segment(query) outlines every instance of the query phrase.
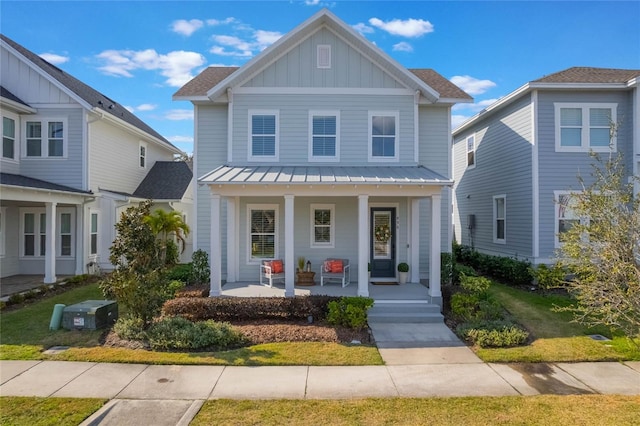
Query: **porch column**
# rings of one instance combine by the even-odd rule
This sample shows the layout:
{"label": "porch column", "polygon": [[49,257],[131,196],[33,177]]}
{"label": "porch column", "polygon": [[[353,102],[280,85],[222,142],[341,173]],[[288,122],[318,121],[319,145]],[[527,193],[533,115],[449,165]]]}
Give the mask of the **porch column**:
{"label": "porch column", "polygon": [[219,194],[211,193],[211,202],[210,209],[211,213],[210,246],[211,270],[210,279],[210,297],[221,295],[221,239],[220,232],[221,198]]}
{"label": "porch column", "polygon": [[85,208],[84,204],[76,204],[76,219],[75,242],[76,269],[75,274],[80,275],[85,273],[85,260],[87,257],[85,251],[86,244],[85,242],[87,237],[84,232]]}
{"label": "porch column", "polygon": [[441,297],[442,299],[440,278],[441,272],[440,263],[441,241],[441,194],[431,195],[431,246],[430,253],[429,276],[429,294],[433,302],[441,303]]}
{"label": "porch column", "polygon": [[[48,284],[55,283],[57,279],[56,275],[56,209],[57,203],[53,202],[45,202],[46,221],[45,240],[46,238],[45,249],[45,273],[44,282]],[[35,226],[39,226],[37,222]]]}
{"label": "porch column", "polygon": [[285,254],[284,258],[285,270],[285,297],[294,297],[295,293],[294,284],[295,280],[294,255],[294,195],[288,194],[284,196],[285,202],[284,232],[285,242]]}
{"label": "porch column", "polygon": [[357,296],[369,297],[368,287],[369,285],[368,274],[369,252],[368,206],[368,195],[359,195],[358,198],[358,285]]}
{"label": "porch column", "polygon": [[420,205],[421,199],[417,198],[411,199],[411,217],[410,246],[411,250],[410,263],[410,277],[409,281],[413,283],[420,283],[420,231]]}
{"label": "porch column", "polygon": [[226,282],[236,282],[237,278],[236,274],[237,270],[236,266],[238,257],[236,234],[236,229],[237,225],[236,220],[236,199],[233,197],[226,198],[227,208],[227,249],[226,247],[227,255],[227,277]]}

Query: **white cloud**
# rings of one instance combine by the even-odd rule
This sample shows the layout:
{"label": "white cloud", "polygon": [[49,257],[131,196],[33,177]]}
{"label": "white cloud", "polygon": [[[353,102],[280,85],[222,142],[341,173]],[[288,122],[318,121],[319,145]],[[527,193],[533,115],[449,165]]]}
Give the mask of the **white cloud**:
{"label": "white cloud", "polygon": [[70,58],[66,56],[59,55],[51,53],[43,53],[39,55],[39,56],[50,63],[53,64],[57,65],[58,64],[62,64],[68,62]]}
{"label": "white cloud", "polygon": [[370,34],[374,32],[373,28],[363,23],[359,23],[351,26],[351,27],[362,35],[366,34]]}
{"label": "white cloud", "polygon": [[451,128],[454,129],[456,128],[470,117],[471,116],[459,115],[452,115],[451,118]]}
{"label": "white cloud", "polygon": [[199,29],[203,27],[204,24],[203,21],[197,19],[193,19],[188,21],[186,20],[177,20],[172,23],[172,30],[177,33],[182,35],[189,36]]}
{"label": "white cloud", "polygon": [[228,35],[220,34],[212,36],[212,39],[216,44],[210,48],[209,52],[216,55],[225,56],[241,57],[245,58],[250,57],[264,49],[278,40],[283,34],[279,32],[262,30],[255,30],[244,24],[239,23],[233,27],[236,32],[246,32],[250,33],[246,37],[242,37],[235,35]]}
{"label": "white cloud", "polygon": [[166,54],[160,54],[151,48],[143,51],[121,50],[107,50],[97,55],[98,59],[105,63],[99,70],[108,75],[124,77],[133,77],[132,72],[136,70],[141,69],[152,71],[159,71],[162,76],[166,77],[165,83],[170,86],[176,87],[180,87],[193,78],[192,69],[200,67],[206,63],[205,57],[196,52],[180,51],[173,51]]}
{"label": "white cloud", "polygon": [[406,20],[394,19],[386,22],[374,17],[368,20],[370,24],[393,35],[401,36],[411,38],[419,37],[423,35],[434,31],[433,25],[428,21],[420,19],[415,19],[411,18]]}
{"label": "white cloud", "polygon": [[135,109],[139,111],[148,111],[155,110],[157,107],[157,105],[153,104],[140,104],[142,105],[138,105]]}
{"label": "white cloud", "polygon": [[465,75],[463,76],[454,76],[449,80],[455,84],[470,95],[476,95],[484,93],[488,90],[496,86],[496,83],[489,80],[480,80],[470,76]]}
{"label": "white cloud", "polygon": [[412,52],[414,50],[412,45],[406,42],[401,42],[394,45],[393,46],[393,51],[397,51]]}
{"label": "white cloud", "polygon": [[174,109],[168,111],[164,114],[164,118],[168,120],[175,121],[189,120],[193,120],[193,110],[189,109]]}
{"label": "white cloud", "polygon": [[498,99],[494,98],[492,99],[488,99],[484,100],[474,103],[463,103],[457,104],[452,107],[452,111],[462,111],[460,110],[476,113],[486,108],[496,102]]}
{"label": "white cloud", "polygon": [[261,51],[262,50],[275,42],[282,37],[282,33],[278,32],[261,30],[257,30],[254,34],[254,37]]}
{"label": "white cloud", "polygon": [[305,4],[309,6],[314,6],[319,5],[321,0],[305,0]]}
{"label": "white cloud", "polygon": [[174,136],[170,136],[165,138],[173,143],[193,143],[194,140],[192,136],[176,135]]}
{"label": "white cloud", "polygon": [[232,17],[228,17],[223,20],[211,19],[206,20],[207,25],[212,26],[225,25],[238,21],[234,18]]}

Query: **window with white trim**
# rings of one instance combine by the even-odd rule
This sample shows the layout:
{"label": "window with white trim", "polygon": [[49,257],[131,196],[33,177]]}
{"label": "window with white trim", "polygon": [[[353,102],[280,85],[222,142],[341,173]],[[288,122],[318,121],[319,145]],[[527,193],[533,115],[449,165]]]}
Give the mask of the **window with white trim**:
{"label": "window with white trim", "polygon": [[607,152],[616,150],[616,139],[611,133],[612,124],[617,123],[617,104],[609,103],[592,103],[588,104],[570,103],[555,103],[556,152],[586,152],[590,150],[597,152]]}
{"label": "window with white trim", "polygon": [[331,45],[317,45],[317,68],[322,69],[331,69]]}
{"label": "window with white trim", "polygon": [[467,137],[466,141],[467,163],[467,168],[474,168],[476,164],[476,152],[475,139],[475,135],[470,135],[472,136]]}
{"label": "window with white trim", "polygon": [[249,110],[249,160],[270,161],[276,161],[278,157],[279,129],[278,126],[279,113],[274,111]]}
{"label": "window with white trim", "polygon": [[2,159],[17,160],[16,137],[16,121],[13,117],[2,116]]}
{"label": "window with white trim", "polygon": [[66,157],[67,133],[66,119],[30,119],[25,122],[25,137],[23,155],[29,158],[41,157],[56,158]]}
{"label": "window with white trim", "polygon": [[574,193],[566,191],[554,191],[555,209],[555,246],[558,247],[564,242],[564,234],[570,230],[575,224],[581,223],[581,219],[574,210],[575,209],[576,201],[573,195]]}
{"label": "window with white trim", "polygon": [[[45,209],[33,208],[20,209],[21,221],[20,225],[21,233],[21,243],[20,252],[22,257],[42,257],[46,255],[46,231],[47,221]],[[57,210],[56,231],[56,237],[57,243],[56,252],[56,256],[61,257],[69,257],[74,255],[74,245],[73,245],[75,229],[74,225],[75,217],[74,209],[63,207]]]}
{"label": "window with white trim", "polygon": [[309,161],[339,161],[339,113],[330,111],[309,111],[309,130],[310,150]]}
{"label": "window with white trim", "polygon": [[391,160],[398,161],[398,145],[399,137],[398,132],[399,112],[369,112],[369,161],[387,161]]}
{"label": "window with white trim", "polygon": [[335,224],[335,204],[311,204],[310,208],[311,214],[311,236],[311,247],[324,248],[334,248]]}
{"label": "window with white trim", "polygon": [[139,142],[139,167],[144,169],[145,167],[146,169],[147,160],[147,144],[144,142]]}
{"label": "window with white trim", "polygon": [[506,244],[506,195],[499,195],[493,197],[493,222],[494,226],[493,235],[493,242],[500,244]]}
{"label": "window with white trim", "polygon": [[98,213],[91,213],[90,216],[90,254],[95,256],[98,252],[98,224],[99,226],[98,217]]}
{"label": "window with white trim", "polygon": [[277,246],[278,218],[278,205],[260,205],[256,204],[247,206],[248,223],[249,227],[248,234],[249,239],[248,244],[249,250],[248,257],[249,263],[255,263],[262,259],[273,259],[277,258],[278,252]]}

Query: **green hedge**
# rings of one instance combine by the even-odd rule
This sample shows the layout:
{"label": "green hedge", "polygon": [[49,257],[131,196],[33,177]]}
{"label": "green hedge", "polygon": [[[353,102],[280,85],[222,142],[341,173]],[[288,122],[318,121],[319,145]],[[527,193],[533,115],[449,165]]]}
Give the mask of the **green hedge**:
{"label": "green hedge", "polygon": [[161,313],[165,316],[180,316],[191,321],[213,320],[218,321],[239,321],[263,319],[274,319],[295,321],[300,320],[305,320],[311,315],[315,321],[326,319],[329,302],[338,300],[341,298],[330,296],[312,295],[291,298],[275,297],[255,297],[247,298],[213,297],[204,298],[194,297],[183,297],[170,300],[163,305]]}
{"label": "green hedge", "polygon": [[507,285],[520,286],[527,285],[531,285],[533,278],[530,261],[515,258],[496,256],[481,253],[467,246],[454,244],[454,254],[456,261],[471,267],[481,274],[495,279]]}

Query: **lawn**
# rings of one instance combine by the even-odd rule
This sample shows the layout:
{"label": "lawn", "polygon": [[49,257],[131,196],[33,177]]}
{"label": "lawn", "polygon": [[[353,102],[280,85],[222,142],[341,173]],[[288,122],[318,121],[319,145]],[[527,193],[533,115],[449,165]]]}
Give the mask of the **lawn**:
{"label": "lawn", "polygon": [[[58,303],[68,305],[91,299],[103,299],[102,294],[97,284],[90,284],[50,298],[44,299],[19,309],[1,313],[0,324],[2,331],[0,338],[0,359],[18,359],[25,360],[38,359],[80,361],[161,364],[194,364],[258,366],[263,365],[379,365],[383,363],[377,348],[371,346],[316,342],[300,343],[274,343],[257,345],[235,350],[216,352],[157,352],[120,348],[110,348],[99,346],[99,340],[104,330],[85,331],[49,330],[49,324],[54,305]],[[43,350],[55,345],[70,346],[69,350],[57,355],[43,355]]]}
{"label": "lawn", "polygon": [[[552,309],[557,306],[567,306],[572,302],[567,297],[542,294],[510,287],[494,282],[489,291],[509,311],[511,315],[531,333],[533,340],[530,345],[512,348],[476,349],[477,355],[486,362],[563,362],[596,361],[640,360],[640,352],[636,346],[626,338],[604,327],[590,328],[572,321],[572,314],[568,312],[556,312]],[[600,334],[613,339],[609,341],[597,341],[590,338],[589,334]]]}
{"label": "lawn", "polygon": [[2,397],[0,400],[0,424],[5,425],[11,425],[40,426],[51,425],[62,426],[67,425],[74,426],[79,424],[88,417],[103,406],[106,400],[98,399],[66,398],[9,397],[8,397]]}

